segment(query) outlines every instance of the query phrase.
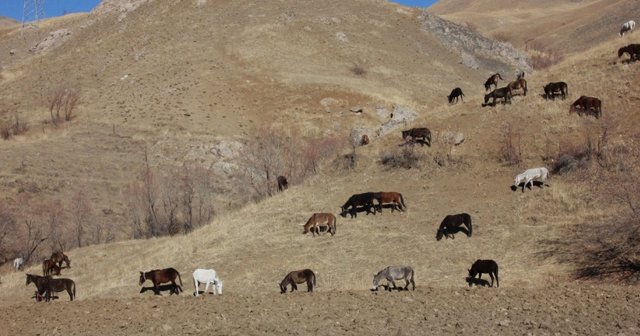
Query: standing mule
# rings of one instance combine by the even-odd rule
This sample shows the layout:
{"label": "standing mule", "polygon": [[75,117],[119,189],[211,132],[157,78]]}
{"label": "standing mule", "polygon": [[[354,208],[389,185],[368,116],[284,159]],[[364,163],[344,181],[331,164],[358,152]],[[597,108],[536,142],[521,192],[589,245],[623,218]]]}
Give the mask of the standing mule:
{"label": "standing mule", "polygon": [[503,79],[499,73],[495,73],[488,78],[484,84],[485,90],[488,91],[490,90],[492,85],[496,88],[498,87],[498,79],[503,80]]}
{"label": "standing mule", "polygon": [[213,293],[214,295],[218,294],[222,294],[222,288],[223,282],[219,279],[215,270],[211,269],[196,269],[192,275],[194,281],[195,291],[195,297],[199,296],[199,284],[204,283],[205,287],[203,294],[206,294],[210,284],[212,285]]}
{"label": "standing mule", "polygon": [[447,96],[449,104],[456,103],[457,103],[459,97],[461,99],[464,104],[464,98],[463,100],[464,95],[461,89],[462,88],[457,87],[456,88],[452,90],[449,96]]}
{"label": "standing mule", "polygon": [[390,291],[397,288],[394,280],[405,280],[405,285],[404,290],[408,290],[409,284],[412,284],[412,290],[415,290],[414,273],[414,269],[410,266],[389,266],[375,274],[373,280],[373,285],[372,290],[377,291],[380,285],[380,281],[386,279],[388,283],[391,283],[393,287],[387,285],[387,289]]}
{"label": "standing mule", "polygon": [[[159,270],[154,270],[147,272],[140,272],[139,285],[142,286],[147,279],[152,281],[155,295],[161,295],[158,286],[163,283],[171,282],[172,286],[171,294],[175,293],[178,294],[182,291],[182,283],[180,275],[178,271],[173,268],[168,268]],[[175,281],[178,277],[181,286],[178,286]]]}
{"label": "standing mule", "polygon": [[336,218],[333,214],[329,213],[314,213],[307,222],[304,226],[303,234],[311,232],[314,238],[316,234],[320,235],[320,227],[327,227],[327,231],[333,236],[336,232]]}
{"label": "standing mule", "polygon": [[483,260],[477,259],[472,265],[470,269],[468,269],[468,273],[470,278],[474,278],[477,274],[480,280],[483,273],[488,273],[491,279],[491,283],[490,287],[493,287],[494,281],[494,275],[498,288],[499,286],[498,271],[498,267],[497,263],[493,260]]}

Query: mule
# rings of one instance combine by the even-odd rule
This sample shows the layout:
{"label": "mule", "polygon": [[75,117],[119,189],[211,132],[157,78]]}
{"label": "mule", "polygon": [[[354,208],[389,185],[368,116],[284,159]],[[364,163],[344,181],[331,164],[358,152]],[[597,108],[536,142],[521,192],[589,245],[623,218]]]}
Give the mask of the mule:
{"label": "mule", "polygon": [[598,119],[602,116],[602,103],[600,99],[594,97],[582,96],[576,100],[570,107],[569,113],[577,112],[580,117],[583,114],[591,115]]}
{"label": "mule", "polygon": [[547,168],[543,167],[534,168],[528,169],[522,173],[517,175],[514,180],[515,189],[511,189],[515,191],[520,184],[524,182],[522,188],[522,192],[524,192],[524,188],[531,182],[533,187],[533,180],[544,182],[548,178],[549,172]]}
{"label": "mule", "polygon": [[[454,239],[454,233],[461,232],[465,233],[468,237],[472,237],[472,223],[471,216],[466,213],[461,213],[454,215],[448,215],[444,218],[439,227],[437,231],[436,237],[437,241],[440,241],[444,235],[444,237]],[[467,228],[461,227],[463,224]]]}
{"label": "mule", "polygon": [[451,92],[449,96],[447,96],[449,104],[457,103],[458,102],[458,98],[460,98],[464,104],[464,98],[463,100],[464,95],[461,89],[462,88],[456,87]]}
{"label": "mule", "polygon": [[56,251],[58,252],[54,252],[51,256],[50,259],[60,267],[62,267],[63,261],[66,265],[66,268],[70,268],[70,259],[61,251]]}
{"label": "mule", "polygon": [[[496,89],[488,94],[484,96],[484,106],[490,105],[495,107],[496,103],[496,99],[503,99],[502,104],[507,103],[511,104],[512,93],[510,88],[508,87],[504,87],[502,88]],[[492,103],[490,104],[488,103],[489,99],[493,99]]]}
{"label": "mule", "polygon": [[625,53],[629,54],[630,58],[627,62],[632,62],[637,60],[640,59],[640,44],[631,44],[624,47],[621,47],[618,51],[618,58],[621,58]]}
{"label": "mule", "polygon": [[391,204],[391,209],[392,213],[395,210],[402,212],[406,211],[406,206],[402,194],[397,192],[375,192],[373,198],[378,201],[377,207],[377,211],[382,212],[383,205],[387,204]]}
{"label": "mule", "polygon": [[494,85],[496,89],[498,86],[498,79],[503,80],[503,79],[499,73],[495,73],[488,78],[484,84],[485,90],[488,91],[491,89],[491,85]]}
{"label": "mule", "polygon": [[203,283],[205,284],[205,288],[203,293],[206,294],[209,286],[211,283],[214,296],[217,294],[222,294],[223,282],[219,279],[215,270],[211,269],[196,269],[192,275],[194,281],[195,291],[195,297],[199,296],[199,284]]}
{"label": "mule", "polygon": [[477,259],[472,265],[470,269],[468,269],[468,273],[470,278],[475,278],[476,274],[480,280],[483,273],[488,273],[491,279],[490,287],[493,287],[494,281],[494,275],[497,286],[499,288],[498,268],[498,264],[493,260],[483,260]]}
{"label": "mule", "polygon": [[525,79],[521,78],[522,79],[518,79],[515,81],[511,82],[506,86],[512,91],[512,95],[515,90],[518,90],[522,89],[523,91],[523,96],[526,96],[528,91],[527,87],[527,83]]}
{"label": "mule", "polygon": [[44,276],[51,275],[60,275],[61,269],[53,260],[49,259],[45,259],[42,264],[43,274]]}
{"label": "mule", "polygon": [[568,94],[568,85],[564,82],[552,82],[544,86],[545,98],[546,99],[555,99],[555,95],[560,95],[562,98],[564,100]]}
{"label": "mule", "polygon": [[[158,286],[163,283],[171,282],[176,294],[182,291],[182,284],[181,277],[179,272],[173,268],[165,268],[167,269],[156,270],[152,270],[148,272],[144,272],[140,271],[139,285],[142,286],[147,279],[151,281],[153,285],[155,295],[161,295],[158,289]],[[175,281],[176,277],[179,279],[180,285],[178,286]]]}
{"label": "mule", "polygon": [[[352,195],[344,204],[341,208],[341,216],[345,218],[347,213],[351,214],[351,218],[357,217],[358,207],[362,207],[366,210],[367,214],[372,213],[375,215],[375,208],[373,203],[374,197],[374,192],[365,192],[367,193],[356,194]],[[372,212],[371,209],[374,209]]]}
{"label": "mule", "polygon": [[363,134],[360,141],[360,145],[363,146],[368,145],[370,142],[370,140],[367,134]]}
{"label": "mule", "polygon": [[623,24],[619,33],[620,37],[624,36],[625,33],[630,32],[634,30],[636,25],[636,22],[632,20],[629,20]]}
{"label": "mule", "polygon": [[422,139],[421,145],[427,144],[431,148],[431,131],[425,127],[419,128],[414,128],[407,130],[402,130],[402,138],[406,140],[409,136],[411,139],[411,141],[415,142],[419,139]]}
{"label": "mule", "polygon": [[67,291],[70,297],[70,301],[73,301],[76,296],[76,288],[75,284],[73,280],[63,278],[55,279],[50,276],[39,276],[30,274],[26,274],[26,285],[29,285],[30,283],[34,283],[37,289],[36,298],[44,296],[45,301],[50,301],[52,297],[52,293],[57,292]]}
{"label": "mule", "polygon": [[288,189],[288,182],[285,176],[280,175],[280,176],[277,177],[277,183],[278,191],[283,191],[287,189]]}
{"label": "mule", "polygon": [[415,290],[414,273],[414,269],[410,266],[389,266],[375,274],[373,280],[373,285],[372,290],[377,291],[380,286],[380,281],[387,279],[387,283],[391,283],[393,287],[387,286],[387,290],[397,289],[395,282],[395,280],[405,280],[405,285],[404,290],[408,290],[409,284],[412,284],[412,290]]}
{"label": "mule", "polygon": [[325,225],[328,229],[326,230],[333,236],[336,232],[336,218],[333,214],[329,213],[314,213],[308,220],[304,226],[303,234],[311,232],[314,238],[316,234],[320,235],[320,227]]}
{"label": "mule", "polygon": [[13,264],[14,268],[16,272],[22,269],[24,263],[24,259],[22,257],[18,257],[14,259]]}
{"label": "mule", "polygon": [[280,282],[279,286],[282,294],[286,293],[287,287],[289,285],[291,285],[291,292],[297,289],[297,284],[301,284],[306,282],[307,286],[307,292],[312,292],[314,287],[316,284],[316,275],[312,270],[308,269],[302,269],[304,270],[293,271],[287,274],[284,279]]}

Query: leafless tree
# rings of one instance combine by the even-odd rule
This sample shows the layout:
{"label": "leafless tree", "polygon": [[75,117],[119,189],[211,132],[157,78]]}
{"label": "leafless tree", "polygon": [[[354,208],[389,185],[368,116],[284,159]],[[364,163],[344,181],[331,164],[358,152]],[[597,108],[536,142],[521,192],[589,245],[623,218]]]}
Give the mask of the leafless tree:
{"label": "leafless tree", "polygon": [[72,222],[75,241],[77,247],[82,247],[88,224],[90,220],[92,208],[91,203],[86,194],[80,189],[73,197],[68,207],[69,216]]}

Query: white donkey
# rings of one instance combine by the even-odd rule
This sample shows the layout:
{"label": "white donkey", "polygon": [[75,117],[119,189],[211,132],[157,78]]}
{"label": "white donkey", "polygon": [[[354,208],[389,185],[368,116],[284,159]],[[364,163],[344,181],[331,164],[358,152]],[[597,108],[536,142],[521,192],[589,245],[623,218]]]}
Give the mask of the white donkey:
{"label": "white donkey", "polygon": [[14,259],[13,264],[15,271],[19,271],[22,267],[24,263],[24,259],[22,257],[18,257]]}
{"label": "white donkey", "polygon": [[524,188],[530,183],[532,183],[535,179],[541,182],[545,181],[548,177],[549,173],[547,168],[543,167],[535,168],[527,169],[524,173],[518,174],[515,178],[514,184],[516,188],[516,190],[520,183],[524,182],[522,191],[524,192]]}
{"label": "white donkey", "polygon": [[199,296],[199,284],[204,283],[205,287],[204,294],[206,294],[209,286],[211,283],[213,286],[213,295],[222,294],[223,282],[219,279],[215,270],[211,269],[196,269],[193,273],[193,277],[195,289],[195,296]]}
{"label": "white donkey", "polygon": [[625,33],[630,32],[634,30],[636,25],[636,22],[632,20],[625,22],[622,26],[620,32],[620,36],[623,36]]}

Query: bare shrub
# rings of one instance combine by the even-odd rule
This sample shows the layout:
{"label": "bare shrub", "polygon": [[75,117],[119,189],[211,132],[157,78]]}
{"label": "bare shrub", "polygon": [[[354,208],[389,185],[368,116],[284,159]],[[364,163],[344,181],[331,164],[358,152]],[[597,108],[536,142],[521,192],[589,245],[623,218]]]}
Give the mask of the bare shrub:
{"label": "bare shrub", "polygon": [[63,121],[71,121],[75,116],[75,111],[80,101],[80,93],[78,89],[68,87],[64,86],[60,86],[51,93],[49,99],[49,107],[51,123],[56,126]]}
{"label": "bare shrub", "polygon": [[380,158],[381,163],[385,166],[389,168],[401,168],[410,169],[419,166],[420,162],[424,159],[424,156],[418,153],[415,149],[415,143],[408,143],[401,147],[402,148],[397,148],[392,151],[388,153],[383,153]]}
{"label": "bare shrub", "polygon": [[3,122],[0,122],[0,136],[5,140],[7,140],[11,138],[12,134],[11,132],[11,128],[9,123],[5,121],[1,121]]}
{"label": "bare shrub", "polygon": [[5,262],[18,255],[18,253],[15,244],[16,233],[18,229],[16,216],[11,208],[4,201],[0,201],[0,264]]}
{"label": "bare shrub", "polygon": [[356,150],[356,146],[352,144],[352,149],[350,153],[338,155],[333,161],[333,167],[335,170],[344,171],[352,170],[356,168],[358,163],[358,156]]}
{"label": "bare shrub", "polygon": [[502,144],[500,150],[500,160],[508,165],[515,165],[519,164],[522,160],[521,149],[521,135],[513,130],[512,124],[507,123],[503,131],[502,140]]}
{"label": "bare shrub", "polygon": [[479,32],[477,25],[469,21],[465,21],[464,24],[465,27],[471,31],[477,33]]}
{"label": "bare shrub", "polygon": [[358,63],[353,63],[353,64],[349,69],[354,75],[358,76],[362,76],[366,75],[367,71],[362,64]]}
{"label": "bare shrub", "polygon": [[564,60],[564,54],[556,49],[544,47],[540,42],[533,42],[526,44],[525,49],[529,54],[531,59],[531,64],[533,68],[537,70],[541,70],[549,67],[559,63]]}
{"label": "bare shrub", "polygon": [[90,200],[84,192],[80,189],[73,197],[67,209],[72,224],[75,241],[75,245],[78,247],[82,247],[84,242],[86,246],[86,239],[87,228],[89,225],[92,215],[92,208]]}
{"label": "bare shrub", "polygon": [[508,33],[504,32],[496,32],[492,34],[492,38],[497,41],[504,42],[509,42],[511,41],[511,37]]}
{"label": "bare shrub", "polygon": [[8,140],[13,136],[21,135],[25,133],[29,130],[29,124],[21,120],[19,116],[16,113],[11,120],[7,121],[0,122],[0,135],[4,140]]}

